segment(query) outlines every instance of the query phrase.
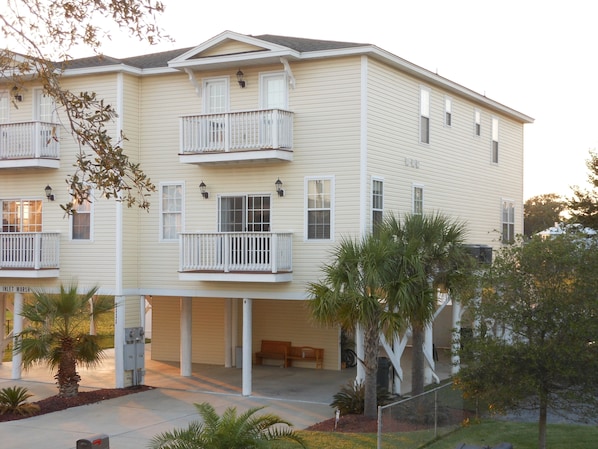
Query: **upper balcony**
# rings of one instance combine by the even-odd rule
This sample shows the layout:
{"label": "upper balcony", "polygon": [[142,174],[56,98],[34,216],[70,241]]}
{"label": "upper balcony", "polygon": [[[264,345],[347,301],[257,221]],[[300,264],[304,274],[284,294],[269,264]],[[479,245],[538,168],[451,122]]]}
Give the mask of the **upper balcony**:
{"label": "upper balcony", "polygon": [[267,232],[217,232],[213,233],[180,233],[180,259],[179,280],[186,280],[240,282],[287,282],[292,280],[292,233],[288,232],[281,233]]}
{"label": "upper balcony", "polygon": [[215,114],[206,114],[181,117],[180,136],[180,162],[194,164],[208,164],[247,161],[292,161],[293,155],[293,112],[278,109],[249,111]]}
{"label": "upper balcony", "polygon": [[60,234],[55,232],[1,232],[0,237],[0,278],[51,278],[59,276],[59,248]]}
{"label": "upper balcony", "polygon": [[59,155],[59,125],[52,123],[37,121],[27,122],[0,124],[0,168],[25,168],[29,167],[50,168],[59,168],[60,164]]}

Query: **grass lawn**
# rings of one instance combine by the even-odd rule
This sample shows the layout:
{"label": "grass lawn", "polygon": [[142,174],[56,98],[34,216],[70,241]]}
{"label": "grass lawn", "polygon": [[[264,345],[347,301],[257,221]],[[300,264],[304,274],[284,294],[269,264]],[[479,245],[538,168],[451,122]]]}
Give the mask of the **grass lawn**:
{"label": "grass lawn", "polygon": [[[425,446],[409,433],[398,435],[394,438],[385,438],[382,449],[416,449],[425,447],[427,449],[454,449],[458,443],[493,446],[501,442],[509,442],[517,449],[538,449],[538,431],[536,423],[521,423],[486,420],[478,424],[473,424],[463,427],[435,442]],[[581,449],[592,449],[596,447],[598,439],[598,426],[558,424],[552,424],[548,426],[547,439],[547,447],[552,448]],[[301,431],[300,433],[305,439],[309,448],[319,448],[328,447],[338,449],[375,449],[377,441],[376,434],[358,434],[323,432],[313,432]],[[297,447],[289,444],[286,448]]]}

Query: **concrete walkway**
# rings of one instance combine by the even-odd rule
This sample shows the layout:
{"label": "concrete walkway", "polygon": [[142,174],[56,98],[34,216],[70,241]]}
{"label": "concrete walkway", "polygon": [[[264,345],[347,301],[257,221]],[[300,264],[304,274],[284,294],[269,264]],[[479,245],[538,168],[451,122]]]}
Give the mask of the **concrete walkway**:
{"label": "concrete walkway", "polygon": [[[187,426],[189,422],[199,419],[193,403],[210,402],[219,414],[229,407],[235,407],[241,412],[252,407],[266,407],[265,412],[274,413],[294,424],[296,429],[301,429],[334,416],[334,411],[329,405],[340,388],[355,378],[355,368],[335,371],[269,366],[253,366],[253,396],[245,397],[241,395],[242,374],[240,369],[198,364],[194,364],[192,377],[180,377],[178,364],[152,361],[146,356],[146,374],[144,384],[152,386],[156,389],[109,400],[99,403],[65,410],[22,420],[0,423],[0,448],[5,449],[38,448],[49,449],[75,448],[77,440],[101,433],[110,436],[110,449],[137,449],[146,447],[151,438],[161,432]],[[0,367],[0,388],[18,385],[26,387],[34,396],[29,401],[34,401],[56,394],[57,388],[49,371],[43,367],[24,372],[21,380],[11,380],[12,370],[11,363],[2,363]],[[114,359],[109,352],[108,357],[98,369],[92,370],[81,369],[81,390],[112,388],[114,384]],[[442,357],[438,372],[441,378],[447,378],[450,367]]]}

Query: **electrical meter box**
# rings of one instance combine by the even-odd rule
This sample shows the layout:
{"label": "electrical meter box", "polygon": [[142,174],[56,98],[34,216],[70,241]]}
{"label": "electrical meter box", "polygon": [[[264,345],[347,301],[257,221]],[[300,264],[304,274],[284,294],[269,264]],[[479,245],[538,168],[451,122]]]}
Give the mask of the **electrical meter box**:
{"label": "electrical meter box", "polygon": [[144,358],[145,354],[145,342],[144,331],[142,327],[134,327],[130,328],[125,328],[124,363],[124,371],[132,371],[132,377],[133,385],[137,385],[141,384],[145,366],[145,362]]}
{"label": "electrical meter box", "polygon": [[102,434],[98,434],[86,438],[80,439],[76,441],[76,449],[110,449],[109,443],[109,439],[108,435]]}

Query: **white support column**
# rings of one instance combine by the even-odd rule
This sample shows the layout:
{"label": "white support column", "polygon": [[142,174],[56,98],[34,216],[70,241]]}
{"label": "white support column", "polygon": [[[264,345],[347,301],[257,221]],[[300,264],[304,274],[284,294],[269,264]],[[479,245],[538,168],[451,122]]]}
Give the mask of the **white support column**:
{"label": "white support column", "polygon": [[356,382],[361,382],[365,380],[365,368],[359,360],[364,360],[364,333],[362,327],[357,324],[355,334],[356,353],[358,360],[357,359],[356,377]]}
{"label": "white support column", "polygon": [[[7,333],[6,330],[6,305],[5,294],[0,294],[0,350],[5,348],[4,343],[4,339]],[[3,350],[0,353],[0,367],[2,364],[2,358]]]}
{"label": "white support column", "polygon": [[232,301],[231,335],[232,343],[234,347],[233,363],[235,367],[239,367],[241,365],[241,361],[237,360],[237,356],[236,345],[238,345],[239,339],[238,331],[239,327],[239,298],[233,298]]}
{"label": "white support column", "polygon": [[460,358],[458,352],[460,349],[460,329],[461,307],[461,303],[457,301],[453,300],[452,303],[452,325],[453,333],[452,337],[451,366],[451,374],[454,375],[458,373],[460,369]]}
{"label": "white support column", "polygon": [[232,299],[229,298],[225,299],[224,320],[224,348],[225,352],[224,357],[224,364],[225,368],[232,368],[232,355],[233,351],[232,342],[232,334],[231,330],[232,324]]}
{"label": "white support column", "polygon": [[180,374],[184,377],[190,377],[192,374],[192,297],[184,297],[180,299]]}
{"label": "white support column", "polygon": [[435,366],[433,352],[433,328],[431,323],[425,327],[424,344],[424,355],[427,362],[425,365],[424,376],[424,381],[426,385],[431,384],[432,382],[433,374]]}
{"label": "white support column", "polygon": [[146,303],[145,296],[140,294],[139,301],[140,325],[144,331],[145,333],[146,323]]}
{"label": "white support column", "polygon": [[[16,343],[16,335],[23,331],[23,319],[21,315],[23,307],[23,294],[14,292],[13,319],[13,335],[14,336],[13,342]],[[21,371],[22,357],[21,353],[17,354],[15,350],[13,349],[12,362],[12,379],[16,380],[21,378]],[[13,348],[16,347],[13,343]]]}
{"label": "white support column", "polygon": [[250,396],[252,392],[252,299],[248,298],[243,298],[243,345],[242,382],[242,396]]}
{"label": "white support column", "polygon": [[115,323],[114,330],[114,341],[115,349],[114,353],[115,361],[115,384],[116,388],[125,388],[124,357],[125,333],[125,296],[115,296],[114,323]]}

